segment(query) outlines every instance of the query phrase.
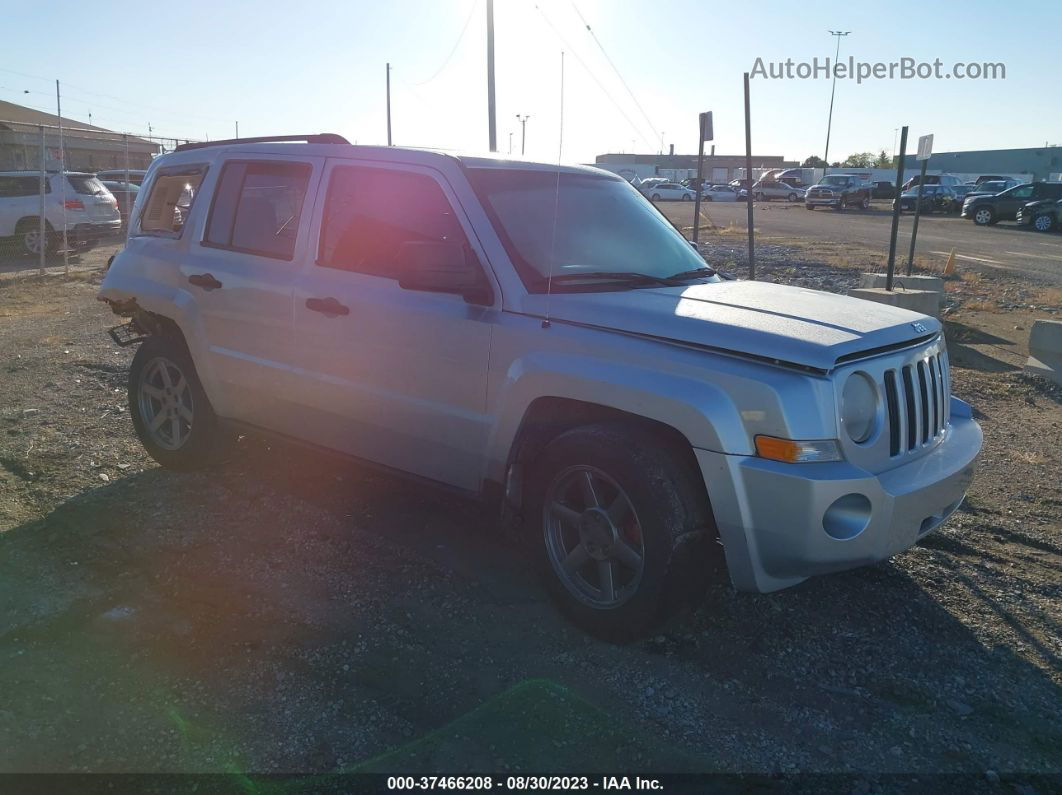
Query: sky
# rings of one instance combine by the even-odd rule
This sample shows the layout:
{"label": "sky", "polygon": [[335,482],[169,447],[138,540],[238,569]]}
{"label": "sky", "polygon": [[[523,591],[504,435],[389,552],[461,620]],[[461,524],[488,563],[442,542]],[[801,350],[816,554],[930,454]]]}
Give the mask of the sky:
{"label": "sky", "polygon": [[[859,151],[894,151],[899,126],[910,125],[910,153],[919,135],[934,133],[934,151],[1062,145],[1062,102],[1058,101],[1055,59],[1062,3],[1040,3],[1034,16],[1009,13],[995,1],[856,3],[829,0],[733,2],[706,0],[494,0],[498,151],[520,153],[521,127],[516,114],[526,115],[526,157],[543,161],[590,162],[603,152],[696,152],[698,112],[712,110],[717,154],[744,153],[743,74],[757,63],[832,57],[836,41],[828,30],[852,31],[842,39],[841,56],[867,62],[941,59],[947,72],[955,62],[1003,62],[1004,80],[837,80],[829,160]],[[347,2],[188,0],[160,7],[128,2],[10,2],[2,12],[9,35],[0,54],[0,99],[55,111],[55,79],[62,83],[63,116],[119,131],[201,139],[245,136],[329,131],[363,144],[386,144],[386,64],[390,62],[393,143],[480,152],[487,151],[486,0],[351,0]],[[800,160],[823,153],[831,88],[830,79],[751,79],[753,153]]]}

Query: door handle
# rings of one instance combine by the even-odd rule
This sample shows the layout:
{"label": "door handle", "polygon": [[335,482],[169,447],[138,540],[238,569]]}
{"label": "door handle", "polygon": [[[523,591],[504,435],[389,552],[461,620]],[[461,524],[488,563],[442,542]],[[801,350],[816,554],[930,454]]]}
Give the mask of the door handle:
{"label": "door handle", "polygon": [[208,290],[217,289],[223,286],[222,282],[218,281],[211,273],[204,274],[194,274],[188,277],[188,282],[193,285]]}
{"label": "door handle", "polygon": [[307,308],[312,311],[318,312],[330,317],[345,315],[349,315],[350,311],[348,306],[341,304],[335,297],[317,298],[306,298],[305,304]]}

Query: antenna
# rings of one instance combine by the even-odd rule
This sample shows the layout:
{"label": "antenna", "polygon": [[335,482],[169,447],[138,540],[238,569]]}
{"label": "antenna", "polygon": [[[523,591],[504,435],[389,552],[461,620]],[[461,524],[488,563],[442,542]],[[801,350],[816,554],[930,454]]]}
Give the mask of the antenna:
{"label": "antenna", "polygon": [[542,328],[549,328],[551,324],[550,316],[551,291],[555,253],[556,233],[559,208],[559,191],[561,158],[563,147],[564,91],[564,50],[560,54],[560,102],[559,125],[558,158],[556,174],[555,201],[547,286],[545,317],[542,322]]}

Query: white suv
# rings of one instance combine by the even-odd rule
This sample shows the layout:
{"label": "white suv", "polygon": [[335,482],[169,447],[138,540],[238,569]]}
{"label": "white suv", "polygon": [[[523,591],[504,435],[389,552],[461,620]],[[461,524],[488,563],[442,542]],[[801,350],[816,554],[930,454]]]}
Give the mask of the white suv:
{"label": "white suv", "polygon": [[[63,225],[65,220],[69,245],[76,250],[90,248],[102,238],[120,232],[122,223],[117,201],[107,188],[92,174],[65,172],[65,185],[59,172],[46,172],[44,206],[46,251],[53,251],[61,245]],[[18,247],[26,254],[39,254],[41,245],[40,224],[41,211],[40,188],[40,173],[36,171],[0,171],[0,238],[15,238]]]}
{"label": "white suv", "polygon": [[186,469],[216,461],[240,431],[271,432],[486,499],[526,521],[525,536],[558,603],[580,625],[609,638],[631,638],[696,595],[711,573],[705,558],[722,545],[731,581],[740,590],[773,591],[823,573],[879,561],[905,549],[942,523],[962,501],[982,439],[969,406],[951,395],[947,355],[939,321],[907,310],[794,287],[723,279],[654,207],[622,178],[604,171],[386,147],[353,147],[335,136],[303,136],[305,143],[237,141],[187,145],[154,161],[135,205],[129,241],[107,272],[99,297],[132,323],[111,330],[118,342],[140,342],[129,376],[129,403],[136,432],[151,455],[164,466]]}

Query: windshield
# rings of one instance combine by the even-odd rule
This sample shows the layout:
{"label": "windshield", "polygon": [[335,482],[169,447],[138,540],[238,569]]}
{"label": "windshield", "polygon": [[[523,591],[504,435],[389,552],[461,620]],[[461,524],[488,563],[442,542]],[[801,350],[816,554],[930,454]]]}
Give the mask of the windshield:
{"label": "windshield", "polygon": [[[563,173],[523,169],[473,168],[467,172],[525,286],[531,292],[545,292],[552,272],[554,291],[573,288],[569,280],[581,273],[601,272],[643,274],[659,278],[707,267],[704,260],[663,216],[643,196],[621,179],[582,173]],[[557,277],[564,277],[562,284],[557,284]]]}
{"label": "windshield", "polygon": [[818,184],[822,185],[837,186],[844,186],[848,184],[849,178],[845,176],[827,176],[822,178]]}

